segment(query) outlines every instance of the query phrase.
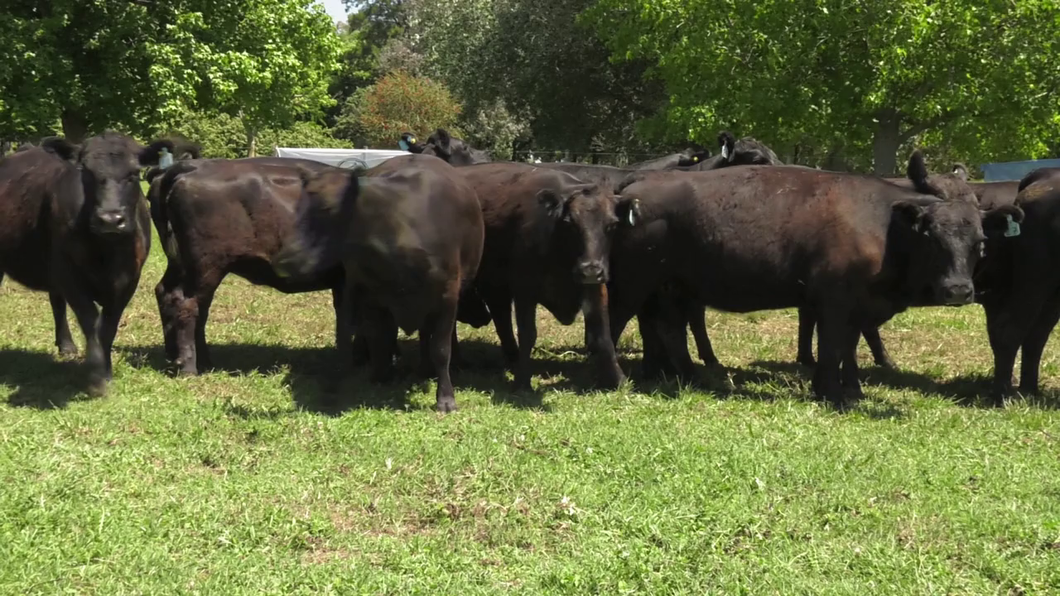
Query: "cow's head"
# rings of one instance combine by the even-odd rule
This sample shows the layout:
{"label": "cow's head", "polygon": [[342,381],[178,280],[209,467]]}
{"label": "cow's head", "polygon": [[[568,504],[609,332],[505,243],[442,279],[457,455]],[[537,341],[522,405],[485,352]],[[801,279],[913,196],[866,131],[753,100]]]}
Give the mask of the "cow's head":
{"label": "cow's head", "polygon": [[619,225],[635,226],[639,218],[639,202],[635,199],[624,199],[613,194],[610,188],[595,184],[581,184],[561,179],[558,184],[540,190],[537,194],[538,203],[555,225],[555,241],[561,243],[557,248],[560,253],[576,255],[573,274],[578,283],[589,285],[605,283],[609,280],[609,259],[612,236]]}
{"label": "cow's head", "polygon": [[442,159],[451,165],[457,167],[490,162],[489,158],[484,152],[472,149],[463,141],[450,135],[445,129],[439,128],[430,136],[420,152],[425,155],[432,155]]}
{"label": "cow's head", "polygon": [[163,148],[174,156],[190,151],[197,156],[198,148],[189,148],[182,143],[171,139],[157,140],[146,146],[141,145],[130,137],[113,131],[108,131],[100,135],[89,138],[80,145],[73,144],[63,138],[55,137],[42,140],[42,148],[75,166],[80,174],[89,229],[97,234],[116,235],[133,234],[136,230],[136,211],[138,203],[144,198],[140,182],[140,168],[158,164]]}
{"label": "cow's head", "polygon": [[968,170],[962,166],[955,166],[951,172],[946,174],[933,174],[929,173],[922,153],[918,149],[912,153],[907,168],[907,176],[917,191],[923,194],[931,195],[947,201],[963,201],[978,206],[978,198],[973,188],[968,182]]}
{"label": "cow's head", "polygon": [[974,297],[973,273],[977,263],[984,255],[985,242],[988,238],[1010,234],[1024,218],[1024,213],[1018,206],[1008,205],[985,211],[980,210],[976,204],[963,201],[925,200],[907,200],[896,203],[893,207],[892,223],[911,233],[907,237],[913,245],[908,247],[911,278],[920,289],[922,302],[944,305],[963,305],[971,303]]}
{"label": "cow's head", "polygon": [[419,143],[417,138],[414,133],[408,132],[403,132],[398,143],[401,150],[416,154],[421,154],[424,150],[424,145]]}
{"label": "cow's head", "polygon": [[695,166],[706,161],[712,157],[710,150],[698,145],[693,145],[678,154],[678,167],[686,167]]}

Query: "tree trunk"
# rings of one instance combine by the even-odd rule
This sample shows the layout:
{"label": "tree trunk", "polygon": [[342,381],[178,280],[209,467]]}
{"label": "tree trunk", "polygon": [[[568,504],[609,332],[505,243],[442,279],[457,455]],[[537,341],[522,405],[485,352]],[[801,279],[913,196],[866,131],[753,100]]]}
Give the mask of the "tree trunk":
{"label": "tree trunk", "polygon": [[897,153],[900,143],[900,118],[894,110],[887,109],[876,113],[877,124],[873,139],[873,155],[874,175],[888,177],[895,175],[897,160]]}
{"label": "tree trunk", "polygon": [[248,157],[252,158],[257,156],[256,144],[257,142],[257,131],[255,127],[247,123],[246,128],[247,147]]}
{"label": "tree trunk", "polygon": [[81,143],[87,134],[87,124],[84,115],[76,109],[70,108],[65,108],[61,115],[61,121],[64,137],[69,141],[73,143]]}

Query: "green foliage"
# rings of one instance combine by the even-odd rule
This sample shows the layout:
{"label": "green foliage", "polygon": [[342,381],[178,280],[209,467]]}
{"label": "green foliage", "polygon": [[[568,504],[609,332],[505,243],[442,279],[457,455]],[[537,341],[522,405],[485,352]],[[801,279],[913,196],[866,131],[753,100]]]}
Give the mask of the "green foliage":
{"label": "green foliage", "polygon": [[[212,115],[190,112],[186,112],[173,120],[169,125],[159,129],[159,134],[175,133],[199,143],[203,149],[203,156],[210,158],[242,158],[248,155],[247,139],[243,122],[237,117],[221,113]],[[296,122],[290,127],[282,129],[268,128],[261,130],[258,137],[262,153],[271,155],[274,146],[299,147],[344,148],[351,146],[348,142],[335,137],[330,129],[313,122]]]}
{"label": "green foliage", "polygon": [[1007,3],[960,0],[927,3],[915,0],[890,0],[853,4],[839,0],[804,0],[758,3],[599,0],[587,17],[620,60],[642,58],[658,64],[654,71],[665,83],[669,97],[665,123],[704,142],[724,126],[753,134],[790,154],[796,145],[817,147],[819,153],[841,147],[861,165],[873,160],[878,173],[891,173],[898,147],[926,133],[939,135],[973,161],[1041,156],[1040,136],[1057,111],[1060,68],[1054,58],[1060,49],[1060,7],[1055,0]]}
{"label": "green foliage", "polygon": [[467,0],[457,3],[444,3],[421,0],[410,3],[414,47],[425,56],[427,72],[446,82],[472,115],[495,109],[499,100],[508,113],[518,115],[517,129],[527,124],[538,148],[585,151],[595,146],[620,147],[641,147],[635,136],[636,122],[654,113],[662,98],[661,85],[644,81],[644,64],[633,62],[605,67],[609,53],[590,28],[579,24],[576,16],[593,3],[589,0]]}
{"label": "green foliage", "polygon": [[329,111],[329,118],[333,121],[341,117],[343,108],[357,91],[371,85],[381,75],[380,55],[389,42],[403,34],[408,25],[402,0],[376,0],[371,2],[346,1],[345,5],[350,12],[347,22],[340,27],[339,35],[342,49],[338,67],[329,87],[329,93],[337,102]]}
{"label": "green foliage", "polygon": [[513,146],[517,139],[529,136],[530,128],[526,118],[511,113],[502,100],[498,99],[492,103],[480,108],[473,113],[466,114],[461,118],[459,127],[463,134],[463,139],[476,148],[487,151],[494,160],[511,160],[513,156]]}
{"label": "green foliage", "polygon": [[395,146],[402,132],[409,131],[419,134],[425,134],[439,127],[452,129],[461,111],[461,106],[454,100],[446,86],[428,78],[413,76],[403,72],[395,72],[385,76],[376,83],[351,97],[345,106],[336,128],[339,136],[353,141],[358,146],[366,145],[377,148],[391,148]]}
{"label": "green foliage", "polygon": [[242,116],[245,128],[288,127],[299,117],[314,116],[331,102],[326,90],[340,47],[331,20],[310,0],[177,0],[154,2],[58,0],[46,3],[15,0],[0,7],[0,31],[5,41],[0,50],[0,97],[4,97],[0,118],[0,134],[25,135],[53,127],[60,118],[67,136],[75,137],[110,126],[143,135],[192,108],[207,111],[219,110]]}

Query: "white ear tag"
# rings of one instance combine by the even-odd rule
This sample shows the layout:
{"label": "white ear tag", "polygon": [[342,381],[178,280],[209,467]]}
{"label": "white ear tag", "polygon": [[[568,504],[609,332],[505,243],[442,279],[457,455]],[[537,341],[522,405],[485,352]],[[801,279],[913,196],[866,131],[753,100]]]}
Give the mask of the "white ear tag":
{"label": "white ear tag", "polygon": [[159,161],[158,164],[161,169],[169,168],[173,163],[173,156],[169,152],[167,148],[163,147],[160,151]]}
{"label": "white ear tag", "polygon": [[1020,224],[1013,219],[1011,215],[1007,215],[1006,218],[1008,225],[1007,229],[1004,235],[1006,237],[1015,237],[1020,235],[1021,231]]}
{"label": "white ear tag", "polygon": [[727,145],[723,145],[722,148],[721,153],[721,157],[722,155],[723,159],[728,159],[729,156],[728,149]]}
{"label": "white ear tag", "polygon": [[635,217],[633,209],[631,208],[628,212],[628,222],[630,226],[634,226],[635,224]]}

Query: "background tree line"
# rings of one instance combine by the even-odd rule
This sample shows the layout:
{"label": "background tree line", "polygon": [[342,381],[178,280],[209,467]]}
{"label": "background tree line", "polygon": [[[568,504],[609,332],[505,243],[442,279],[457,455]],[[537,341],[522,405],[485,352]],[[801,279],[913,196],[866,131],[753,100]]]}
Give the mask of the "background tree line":
{"label": "background tree line", "polygon": [[687,2],[676,0],[346,0],[349,18],[337,26],[310,0],[10,0],[0,14],[0,139],[20,141],[60,132],[75,140],[109,126],[146,136],[174,131],[202,141],[209,156],[239,157],[273,145],[394,147],[399,133],[446,127],[501,159],[537,154],[620,163],[696,143],[712,146],[719,129],[755,135],[790,163],[891,174],[910,145],[926,146],[940,165],[955,161],[972,163],[1060,156],[1060,0],[914,2],[910,0],[799,0],[780,3]]}

